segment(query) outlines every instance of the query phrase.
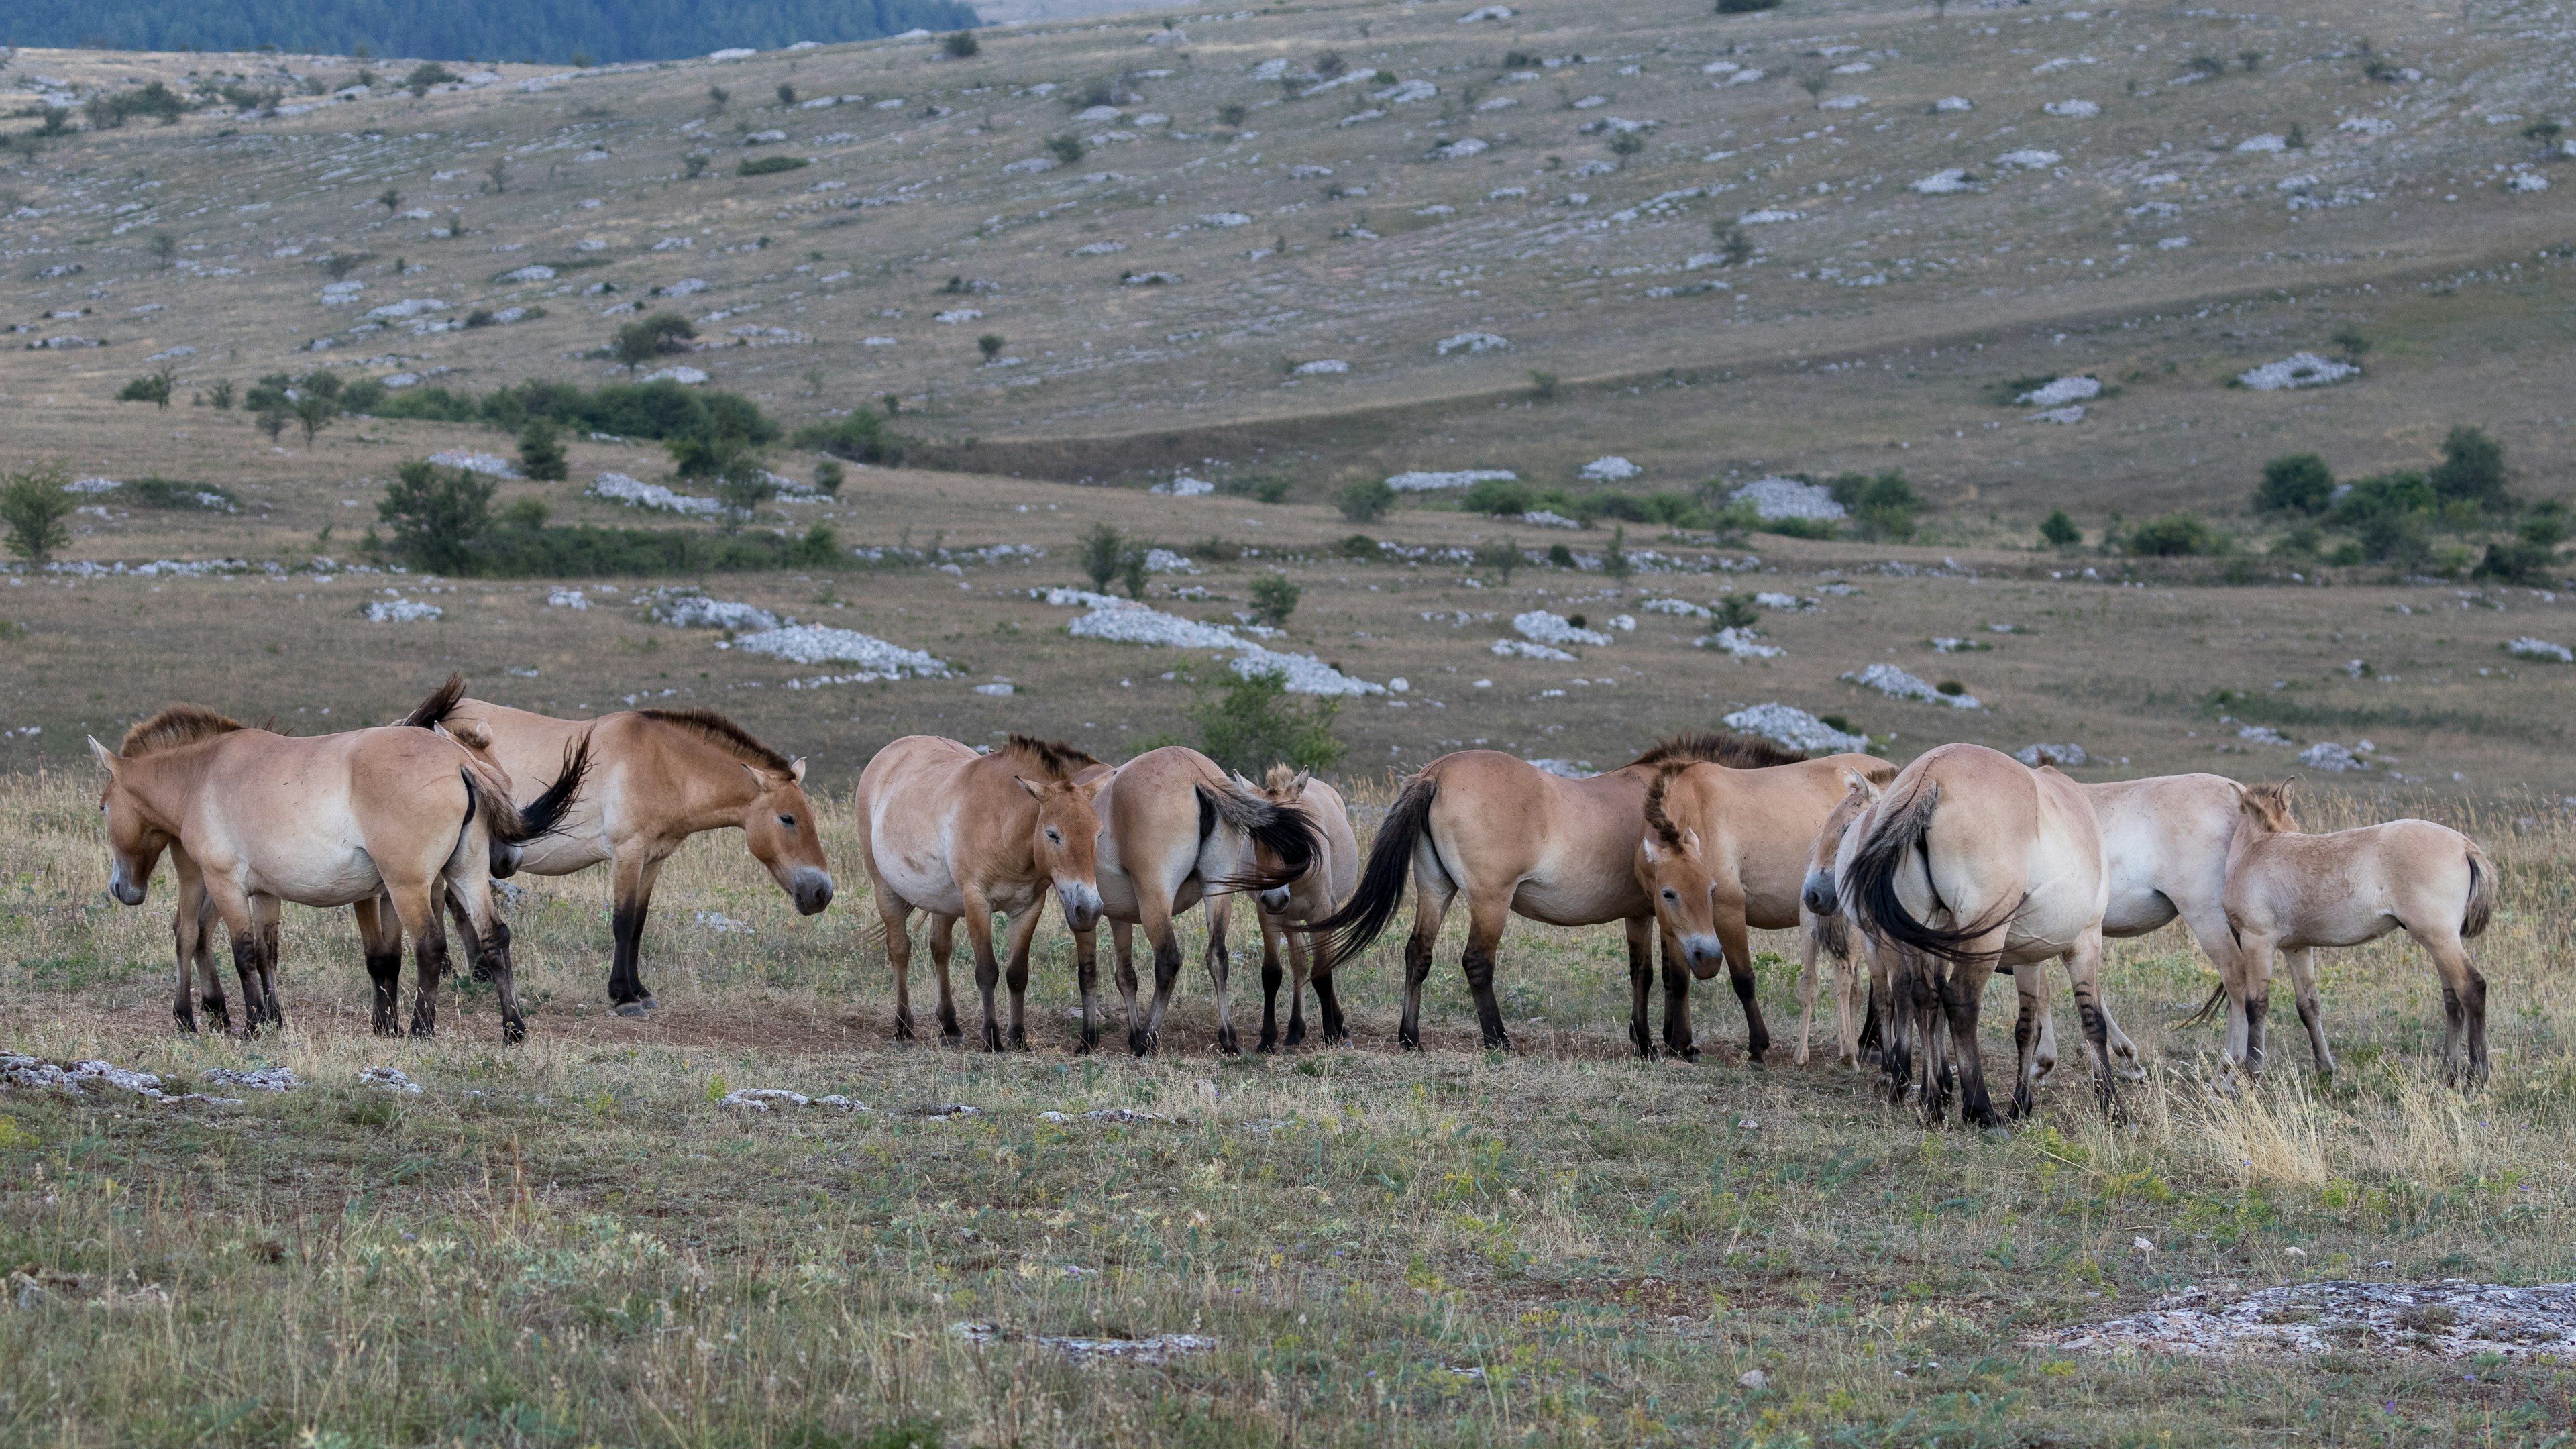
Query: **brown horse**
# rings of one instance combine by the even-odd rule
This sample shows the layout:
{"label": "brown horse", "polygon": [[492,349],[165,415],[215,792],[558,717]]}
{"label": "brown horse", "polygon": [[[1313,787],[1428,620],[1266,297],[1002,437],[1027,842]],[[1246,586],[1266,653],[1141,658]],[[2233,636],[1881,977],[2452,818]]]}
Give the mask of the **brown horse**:
{"label": "brown horse", "polygon": [[[1755,986],[1747,929],[1783,930],[1802,927],[1803,1015],[1795,1061],[1806,1062],[1819,949],[1833,947],[1837,931],[1814,923],[1801,904],[1807,850],[1846,792],[1844,774],[1854,772],[1883,784],[1895,776],[1895,766],[1869,755],[1846,754],[1755,769],[1679,761],[1660,770],[1648,790],[1635,863],[1639,887],[1649,893],[1668,947],[1680,940],[1693,974],[1706,980],[1723,958],[1739,996],[1749,1000]],[[1854,1057],[1857,1027],[1853,973],[1845,969],[1838,1033],[1846,1062]],[[1712,939],[1715,949],[1691,951],[1690,941]],[[1667,1010],[1667,1043],[1675,1036],[1673,1015]],[[1685,1015],[1678,1034],[1685,1045],[1690,1033]]]}
{"label": "brown horse", "polygon": [[495,841],[524,844],[558,825],[588,766],[578,749],[563,760],[552,783],[524,810],[511,800],[509,781],[450,738],[398,726],[299,739],[250,728],[200,706],[176,705],[129,729],[116,753],[92,739],[93,753],[111,777],[100,802],[109,830],[112,894],[126,905],[140,905],[160,854],[168,850],[180,883],[173,930],[178,962],[174,1014],[183,1030],[196,1030],[191,976],[202,973],[205,1009],[229,1031],[231,1014],[205,944],[213,915],[227,927],[244,998],[244,1029],[283,1024],[276,983],[280,903],[355,907],[374,993],[373,1025],[380,1035],[394,1032],[403,932],[412,935],[418,977],[412,1034],[431,1036],[448,945],[437,907],[441,891],[455,893],[495,970],[506,1040],[525,1036],[512,979],[508,929],[493,908],[489,883]]}
{"label": "brown horse", "polygon": [[[1363,950],[1390,923],[1411,874],[1416,884],[1416,913],[1406,951],[1406,1000],[1398,1040],[1407,1050],[1419,1047],[1420,994],[1445,913],[1457,896],[1466,895],[1471,923],[1462,961],[1487,1049],[1508,1048],[1509,1040],[1492,986],[1495,948],[1511,913],[1563,927],[1623,922],[1627,933],[1632,991],[1631,1039],[1640,1054],[1652,1054],[1645,1007],[1652,970],[1654,909],[1633,868],[1647,789],[1665,764],[1695,760],[1755,769],[1792,763],[1804,756],[1752,737],[1702,731],[1666,740],[1623,768],[1584,780],[1564,779],[1503,753],[1472,749],[1436,758],[1406,784],[1378,832],[1354,895],[1315,929],[1332,934],[1333,945],[1313,974],[1327,1042],[1348,1037],[1331,980],[1334,969]],[[1697,1055],[1687,1033],[1688,975],[1668,950],[1664,972],[1668,1046],[1683,1056]],[[1747,1017],[1749,1057],[1758,1062],[1770,1042],[1748,977],[1736,983]]]}
{"label": "brown horse", "polygon": [[[589,751],[591,779],[557,831],[524,848],[514,867],[541,876],[564,876],[607,862],[612,865],[613,955],[606,990],[617,1015],[640,1016],[659,1005],[640,979],[640,940],[662,865],[692,834],[738,828],[752,856],[766,868],[803,916],[820,913],[835,892],[813,805],[802,788],[806,762],[772,749],[721,713],[702,709],[624,711],[581,722],[558,719],[469,698],[456,698],[430,719],[417,710],[405,722],[447,727],[471,748],[479,745],[510,774],[518,798],[529,799],[544,766],[578,743]],[[469,938],[468,955],[480,980],[486,967]]]}
{"label": "brown horse", "polygon": [[[1361,857],[1343,796],[1333,787],[1287,765],[1273,765],[1259,787],[1238,775],[1237,784],[1305,817],[1316,835],[1317,855],[1307,870],[1287,883],[1262,890],[1256,901],[1263,941],[1262,978],[1264,993],[1263,1029],[1258,1050],[1267,1054],[1281,1044],[1275,1002],[1283,981],[1282,956],[1290,963],[1289,1012],[1284,1044],[1295,1048],[1307,1035],[1302,1005],[1312,961],[1322,950],[1312,925],[1329,916],[1356,887]],[[1274,876],[1285,873],[1284,860],[1256,840],[1248,874]]]}
{"label": "brown horse", "polygon": [[[1110,921],[1117,983],[1126,1007],[1130,1049],[1140,1056],[1153,1051],[1182,965],[1173,919],[1205,897],[1209,902],[1206,958],[1218,1015],[1217,1047],[1228,1055],[1240,1050],[1229,1009],[1225,897],[1234,890],[1274,888],[1302,876],[1317,852],[1309,818],[1237,785],[1207,756],[1185,747],[1168,746],[1145,752],[1112,770],[1101,766],[1081,777],[1097,784],[1100,822],[1098,876],[1102,914]],[[1077,930],[1077,966],[1083,1005],[1083,1050],[1097,1045],[1095,937]],[[1141,1011],[1131,954],[1133,933],[1141,925],[1153,950],[1155,989],[1150,1010]],[[1257,843],[1278,861],[1275,872],[1244,868]]]}
{"label": "brown horse", "polygon": [[900,738],[878,752],[863,772],[852,799],[862,855],[871,876],[896,986],[896,1036],[914,1036],[907,981],[911,949],[906,923],[916,908],[931,915],[930,945],[938,976],[942,1038],[960,1038],[948,968],[956,922],[966,922],[983,1006],[982,1042],[989,1051],[1003,1048],[994,998],[1002,970],[993,947],[993,915],[1007,917],[1012,1047],[1026,1047],[1025,1002],[1029,947],[1051,885],[1074,933],[1088,935],[1102,911],[1096,844],[1102,825],[1093,803],[1104,779],[1094,758],[1062,744],[1013,735],[1003,749],[984,755],[953,739],[919,735]]}
{"label": "brown horse", "polygon": [[2287,951],[2298,1008],[2321,1073],[2332,1073],[2335,1061],[2325,1039],[2316,991],[2313,948],[2359,945],[2402,928],[2431,954],[2442,984],[2446,1024],[2443,1070],[2445,1084],[2469,1089],[2487,1080],[2486,981],[2470,961],[2463,941],[2481,936],[2491,919],[2496,879],[2494,867],[2476,841],[2432,821],[2406,819],[2321,835],[2299,834],[2285,784],[2242,786],[2241,818],[2230,851],[2224,910],[2240,951],[2240,972],[2225,984],[2233,1006],[2228,1058],[2254,1074],[2262,1072],[2271,958]]}
{"label": "brown horse", "polygon": [[1891,1053],[1898,1083],[1910,1078],[1914,1049],[1922,1049],[1922,1104],[1932,1121],[1945,1117],[1954,1066],[1964,1117],[1982,1127],[1999,1123],[1983,1078],[1976,1026],[1986,980],[2001,965],[2013,965],[2022,1008],[2015,1034],[2019,1057],[2011,1105],[2018,1116],[2032,1111],[2039,1032],[2047,1010],[2041,962],[2064,956],[2094,1062],[2098,1095],[2107,1109],[2115,1096],[2099,979],[2107,887],[2099,827],[2083,790],[2054,769],[2034,769],[1982,745],[1936,746],[1907,766],[1844,835],[1825,900],[1810,881],[1810,905],[1851,909],[1859,926],[1902,951],[1893,971]]}

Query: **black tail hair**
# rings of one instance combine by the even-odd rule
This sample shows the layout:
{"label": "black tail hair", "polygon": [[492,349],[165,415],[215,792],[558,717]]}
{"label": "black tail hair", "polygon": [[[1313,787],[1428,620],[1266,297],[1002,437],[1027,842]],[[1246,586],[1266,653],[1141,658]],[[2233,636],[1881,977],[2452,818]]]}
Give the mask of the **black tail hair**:
{"label": "black tail hair", "polygon": [[466,683],[462,673],[451,673],[447,680],[397,723],[401,726],[431,728],[444,723],[455,710],[464,695]]}
{"label": "black tail hair", "polygon": [[1992,959],[1996,953],[1969,951],[1966,943],[1984,936],[2012,917],[2021,903],[2001,904],[1980,920],[1942,929],[1917,920],[1905,909],[1896,886],[1907,858],[1922,847],[1939,801],[1940,787],[1936,784],[1921,788],[1895,809],[1883,806],[1878,822],[1856,851],[1846,878],[1851,907],[1862,926],[1887,941],[1945,961],[1963,963]]}
{"label": "black tail hair", "polygon": [[513,810],[494,812],[493,833],[495,837],[517,845],[559,831],[589,769],[588,739],[586,733],[567,751],[561,772],[545,791],[526,806]]}
{"label": "black tail hair", "polygon": [[1303,812],[1230,784],[1198,783],[1195,788],[1204,822],[1210,817],[1243,831],[1279,858],[1281,867],[1274,873],[1248,868],[1208,886],[1213,891],[1263,891],[1286,885],[1303,876],[1319,852],[1313,824]]}
{"label": "black tail hair", "polygon": [[1389,810],[1373,842],[1354,895],[1329,917],[1313,924],[1314,933],[1325,941],[1316,970],[1323,974],[1359,954],[1385,930],[1400,902],[1410,871],[1414,850],[1427,827],[1427,817],[1438,792],[1437,780],[1428,776],[1416,776]]}
{"label": "black tail hair", "polygon": [[2225,984],[2222,980],[2212,991],[2199,1010],[2184,1020],[2183,1025],[2197,1025],[2215,1018],[2219,1006],[2225,1000],[2226,992]]}

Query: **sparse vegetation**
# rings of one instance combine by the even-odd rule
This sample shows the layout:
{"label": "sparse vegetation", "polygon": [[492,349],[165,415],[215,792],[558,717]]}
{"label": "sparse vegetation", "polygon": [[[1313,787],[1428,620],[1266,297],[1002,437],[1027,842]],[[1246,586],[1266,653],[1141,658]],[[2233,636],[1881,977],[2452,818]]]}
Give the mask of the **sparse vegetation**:
{"label": "sparse vegetation", "polygon": [[1716,0],[1715,13],[1722,15],[1737,15],[1758,13],[1779,8],[1783,0]]}
{"label": "sparse vegetation", "polygon": [[1081,161],[1085,154],[1085,148],[1081,139],[1070,134],[1060,134],[1048,139],[1044,147],[1051,157],[1061,163],[1068,165]]}
{"label": "sparse vegetation", "polygon": [[1873,476],[1848,472],[1828,481],[1834,498],[1849,514],[1855,535],[1872,540],[1904,540],[1912,537],[1916,528],[1915,514],[1921,506],[1921,498],[1901,471],[1891,470]]}
{"label": "sparse vegetation", "polygon": [[790,441],[794,447],[824,451],[836,458],[875,466],[900,467],[908,453],[912,441],[893,431],[888,424],[894,414],[891,407],[882,415],[863,405],[838,418],[799,429]]}
{"label": "sparse vegetation", "polygon": [[755,158],[747,158],[737,165],[737,175],[751,177],[777,174],[804,168],[810,164],[806,158],[786,155],[771,155]]}
{"label": "sparse vegetation", "polygon": [[953,59],[965,59],[975,57],[980,51],[980,42],[972,30],[955,30],[942,37],[942,49],[944,54]]}
{"label": "sparse vegetation", "polygon": [[1336,508],[1345,521],[1362,524],[1374,522],[1393,509],[1397,502],[1397,492],[1382,479],[1368,479],[1347,485],[1335,495]]}
{"label": "sparse vegetation", "polygon": [[2176,510],[2138,525],[2125,536],[2127,552],[2144,557],[2184,557],[2216,552],[2217,535],[2199,515],[2188,510]]}
{"label": "sparse vegetation", "polygon": [[1334,732],[1340,709],[1339,699],[1302,699],[1287,692],[1285,676],[1274,671],[1231,676],[1215,687],[1200,689],[1188,713],[1201,732],[1201,749],[1222,768],[1257,778],[1273,764],[1283,763],[1305,770],[1325,770],[1340,761],[1348,749]]}
{"label": "sparse vegetation", "polygon": [[436,61],[425,61],[414,67],[406,76],[402,84],[415,98],[424,97],[433,86],[457,82],[459,78],[456,73]]}
{"label": "sparse vegetation", "polygon": [[1005,337],[996,333],[984,333],[977,338],[977,347],[985,363],[989,365],[999,357],[1005,344]]}
{"label": "sparse vegetation", "polygon": [[170,403],[176,373],[174,369],[165,366],[150,374],[129,380],[117,393],[117,401],[137,401],[154,403],[159,410],[166,410]]}
{"label": "sparse vegetation", "polygon": [[71,476],[60,464],[47,463],[21,471],[0,474],[0,526],[5,526],[7,548],[14,555],[40,565],[70,541],[67,520],[77,506],[76,497],[67,491]]}
{"label": "sparse vegetation", "polygon": [[518,462],[521,473],[530,479],[542,481],[559,481],[567,478],[567,459],[559,425],[550,418],[541,416],[529,418],[519,431],[517,443]]}
{"label": "sparse vegetation", "polygon": [[2272,458],[2263,467],[2262,479],[2254,498],[2257,511],[2291,513],[2312,516],[2324,514],[2331,505],[2336,484],[2330,468],[2321,457],[2311,452]]}
{"label": "sparse vegetation", "polygon": [[2083,539],[2083,532],[2063,507],[2052,510],[2039,526],[2039,536],[2043,546],[2063,551],[2080,545]]}
{"label": "sparse vegetation", "polygon": [[1294,612],[1302,595],[1302,587],[1282,573],[1273,572],[1256,579],[1250,587],[1250,600],[1255,621],[1271,627],[1283,627]]}
{"label": "sparse vegetation", "polygon": [[1096,523],[1080,540],[1080,563],[1095,592],[1105,592],[1120,572],[1122,560],[1128,551],[1124,538],[1116,528],[1104,521]]}
{"label": "sparse vegetation", "polygon": [[684,353],[690,350],[689,343],[697,337],[695,326],[685,316],[661,312],[618,327],[610,343],[611,355],[622,365],[634,370],[663,356]]}

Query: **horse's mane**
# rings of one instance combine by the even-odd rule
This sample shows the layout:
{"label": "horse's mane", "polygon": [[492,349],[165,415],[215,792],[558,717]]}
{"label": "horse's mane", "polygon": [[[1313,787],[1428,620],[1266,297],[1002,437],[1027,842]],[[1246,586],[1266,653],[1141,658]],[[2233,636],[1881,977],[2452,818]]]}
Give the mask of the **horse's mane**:
{"label": "horse's mane", "polygon": [[751,764],[782,774],[792,772],[793,761],[758,739],[728,717],[714,710],[697,708],[677,709],[646,708],[634,712],[641,717],[676,727]]}
{"label": "horse's mane", "polygon": [[[2267,830],[2284,830],[2294,832],[2299,829],[2291,803],[2292,781],[2249,783],[2241,787],[2248,801],[2260,809],[2262,822]],[[2276,817],[2284,823],[2276,828],[2270,823]]]}
{"label": "horse's mane", "polygon": [[1294,784],[1298,773],[1294,766],[1283,763],[1273,763],[1266,772],[1262,785],[1263,791],[1284,790]]}
{"label": "horse's mane", "polygon": [[1665,810],[1665,799],[1668,786],[1684,766],[1667,765],[1660,770],[1648,790],[1644,805],[1644,824],[1663,845],[1675,851],[1684,849],[1680,832]]}
{"label": "horse's mane", "polygon": [[1798,763],[1806,759],[1804,753],[1759,737],[1727,731],[1696,730],[1665,737],[1632,762],[1630,766],[1701,763],[1712,763],[1733,768],[1750,769]]}
{"label": "horse's mane", "polygon": [[1061,741],[1048,741],[1025,735],[1013,734],[1008,739],[1002,752],[1053,780],[1070,782],[1079,771],[1101,764],[1096,758]]}
{"label": "horse's mane", "polygon": [[397,723],[403,727],[431,728],[443,724],[454,711],[464,695],[466,684],[462,673],[451,673],[447,680]]}
{"label": "horse's mane", "polygon": [[118,754],[129,758],[191,743],[247,728],[244,724],[203,706],[182,703],[169,706],[129,728],[121,741]]}

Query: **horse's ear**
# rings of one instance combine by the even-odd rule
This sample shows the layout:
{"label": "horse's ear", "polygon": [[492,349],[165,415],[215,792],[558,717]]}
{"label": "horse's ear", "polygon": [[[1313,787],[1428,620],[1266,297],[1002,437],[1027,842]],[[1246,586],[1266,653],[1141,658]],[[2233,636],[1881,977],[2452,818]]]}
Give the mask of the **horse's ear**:
{"label": "horse's ear", "polygon": [[1859,771],[1846,767],[1843,773],[1848,791],[1856,792],[1873,801],[1879,799],[1882,794],[1881,787]]}
{"label": "horse's ear", "polygon": [[1696,854],[1700,849],[1701,842],[1695,831],[1686,827],[1681,834],[1682,848],[1688,853]]}
{"label": "horse's ear", "polygon": [[1641,838],[1640,849],[1645,860],[1650,865],[1660,864],[1660,853],[1656,839],[1649,834]]}
{"label": "horse's ear", "polygon": [[766,792],[768,782],[762,771],[749,763],[738,761],[739,766],[744,769],[754,785],[756,790]]}
{"label": "horse's ear", "polygon": [[806,774],[807,761],[805,757],[797,757],[789,764],[789,773],[793,780],[801,784],[805,778]]}
{"label": "horse's ear", "polygon": [[1300,770],[1289,787],[1289,795],[1292,800],[1300,798],[1311,780],[1311,771]]}
{"label": "horse's ear", "polygon": [[1015,783],[1034,799],[1043,799],[1044,793],[1043,787],[1025,777],[1015,777]]}
{"label": "horse's ear", "polygon": [[1258,795],[1263,793],[1262,787],[1237,769],[1231,772],[1231,778],[1238,788],[1248,794]]}
{"label": "horse's ear", "polygon": [[87,741],[97,763],[113,777],[123,762],[122,758],[111,751],[91,735]]}
{"label": "horse's ear", "polygon": [[1096,797],[1109,781],[1111,772],[1103,771],[1088,773],[1086,777],[1076,779],[1073,787],[1079,790],[1087,802],[1096,801]]}

